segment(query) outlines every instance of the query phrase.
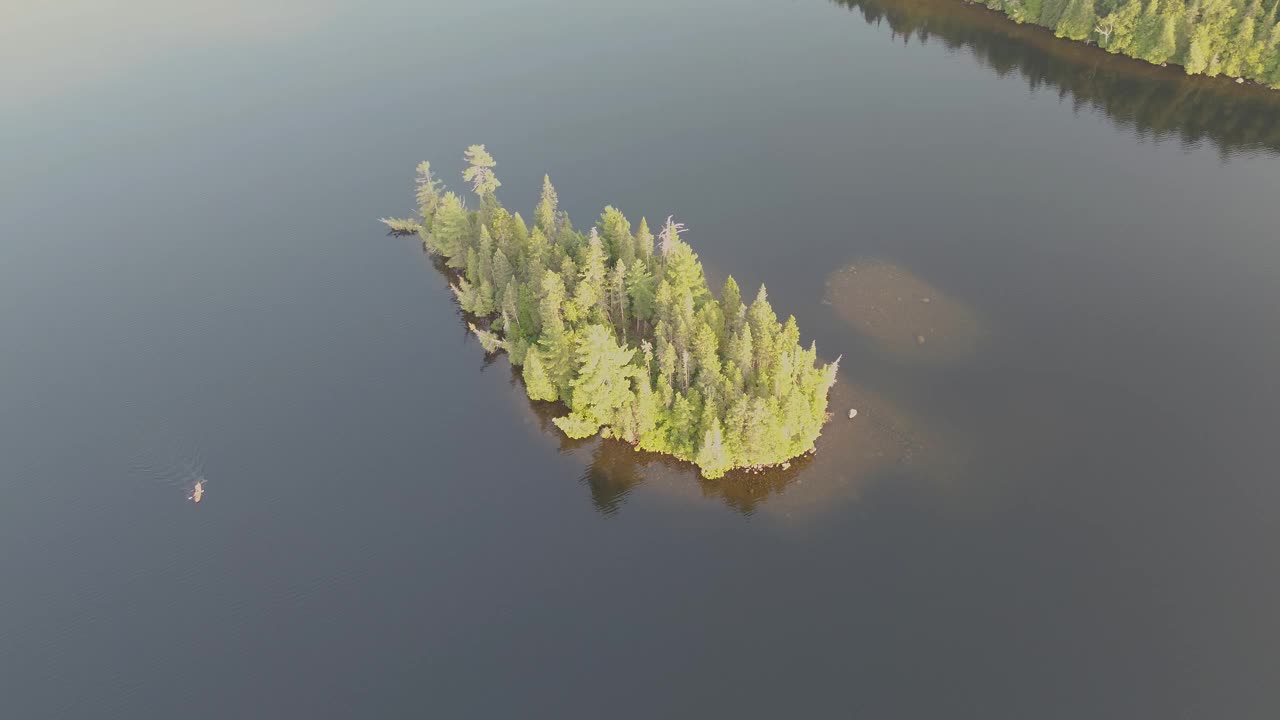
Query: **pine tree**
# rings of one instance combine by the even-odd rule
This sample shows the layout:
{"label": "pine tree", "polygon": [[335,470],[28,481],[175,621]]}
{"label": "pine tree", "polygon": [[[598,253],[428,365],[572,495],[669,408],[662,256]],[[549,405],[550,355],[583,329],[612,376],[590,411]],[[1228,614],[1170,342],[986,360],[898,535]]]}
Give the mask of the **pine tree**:
{"label": "pine tree", "polygon": [[532,348],[526,356],[523,368],[523,378],[528,396],[533,400],[548,401],[554,401],[558,399],[557,388],[544,369],[540,351]]}
{"label": "pine tree", "polygon": [[417,202],[419,215],[423,220],[424,227],[429,232],[440,197],[441,183],[434,178],[429,162],[423,161],[418,165],[417,169],[415,198]]}
{"label": "pine tree", "polygon": [[1094,31],[1096,16],[1094,4],[1094,0],[1070,0],[1055,28],[1055,36],[1076,40],[1084,40],[1090,37]]}
{"label": "pine tree", "polygon": [[656,291],[656,284],[643,259],[638,258],[631,264],[626,277],[626,291],[630,302],[631,312],[636,324],[636,333],[640,335],[642,322],[652,322],[655,313]]}
{"label": "pine tree", "polygon": [[699,307],[703,301],[709,297],[702,266],[696,255],[689,246],[680,240],[671,245],[665,256],[665,266],[664,279],[671,284],[676,296],[689,295],[695,302],[695,307]]}
{"label": "pine tree", "polygon": [[722,435],[724,444],[734,466],[740,466],[750,464],[746,457],[744,432],[748,421],[749,398],[742,395],[736,395],[731,401],[724,416]]}
{"label": "pine tree", "polygon": [[464,180],[472,184],[473,191],[482,198],[493,194],[501,184],[494,173],[493,169],[497,164],[486,150],[484,145],[471,145],[464,154],[464,158],[469,166],[464,173]]}
{"label": "pine tree", "polygon": [[1100,45],[1109,51],[1130,54],[1134,53],[1135,34],[1137,30],[1139,19],[1142,13],[1142,5],[1140,0],[1127,0],[1117,9],[1101,19],[1096,27],[1105,30],[1106,34],[1102,36]]}
{"label": "pine tree", "polygon": [[499,310],[502,316],[503,322],[502,329],[506,335],[524,335],[519,308],[519,295],[516,282],[508,281],[504,286],[500,295]]}
{"label": "pine tree", "polygon": [[1158,0],[1151,0],[1139,19],[1134,48],[1139,58],[1158,64],[1168,61],[1177,49],[1177,25],[1175,16],[1160,13]]}
{"label": "pine tree", "polygon": [[466,250],[465,256],[465,263],[462,269],[464,276],[470,285],[474,286],[478,286],[481,281],[481,271],[480,254],[476,247],[472,247]]}
{"label": "pine tree", "polygon": [[648,227],[646,218],[642,217],[635,235],[636,256],[647,264],[651,261],[654,253],[654,238]]}
{"label": "pine tree", "polygon": [[494,252],[490,267],[492,281],[495,287],[504,288],[514,279],[514,272],[506,254],[500,248]]}
{"label": "pine tree", "polygon": [[[565,256],[560,263],[560,273],[566,293],[570,295],[574,294],[577,285],[579,281],[579,274],[578,267],[573,258]],[[570,322],[576,322],[576,316]]]}
{"label": "pine tree", "polygon": [[751,329],[749,325],[744,324],[741,334],[730,357],[740,370],[745,382],[751,383],[754,378],[755,356],[753,337]]}
{"label": "pine tree", "polygon": [[631,232],[630,223],[622,213],[612,206],[607,206],[601,216],[599,227],[610,258],[622,260],[628,266],[635,258],[635,242]]}
{"label": "pine tree", "polygon": [[696,370],[697,381],[705,393],[709,388],[713,388],[719,384],[721,370],[718,352],[718,341],[714,330],[704,322],[699,324],[693,339],[692,348],[692,354]]}
{"label": "pine tree", "polygon": [[607,283],[608,313],[611,321],[619,334],[625,337],[627,326],[627,311],[628,299],[626,279],[627,275],[625,262],[618,258],[609,276]]}
{"label": "pine tree", "polygon": [[594,227],[590,234],[587,246],[583,255],[579,281],[574,291],[574,299],[580,310],[598,321],[605,317],[606,303],[605,291],[606,277],[606,255],[601,238]]}
{"label": "pine tree", "polygon": [[478,272],[478,280],[493,280],[493,258],[495,251],[495,243],[487,227],[483,225],[480,229],[480,236],[477,248]]}
{"label": "pine tree", "polygon": [[665,418],[665,451],[679,456],[690,457],[695,450],[696,443],[693,439],[696,432],[700,411],[691,399],[691,394],[677,393],[670,411]]}
{"label": "pine tree", "polygon": [[677,351],[670,341],[664,339],[659,343],[657,356],[659,367],[656,387],[663,402],[664,406],[671,407],[674,397],[676,362]]}
{"label": "pine tree", "polygon": [[542,285],[543,291],[540,306],[540,314],[542,321],[542,332],[538,343],[546,373],[554,385],[562,391],[567,390],[572,379],[576,365],[574,356],[575,344],[571,333],[566,327],[561,310],[565,302],[565,290],[560,276],[549,269],[544,276]]}
{"label": "pine tree", "polygon": [[449,266],[455,268],[462,267],[465,263],[465,255],[471,231],[471,224],[465,207],[455,193],[449,192],[444,195],[436,209],[430,243],[428,249],[445,256],[449,261]]}
{"label": "pine tree", "polygon": [[1069,0],[1043,0],[1042,7],[1039,20],[1039,24],[1049,28],[1055,28],[1067,7]]}
{"label": "pine tree", "polygon": [[523,219],[518,212],[510,216],[507,233],[509,240],[509,248],[506,252],[512,261],[522,263],[527,261],[526,256],[529,244],[529,231]]}
{"label": "pine tree", "polygon": [[548,175],[544,175],[543,185],[539,202],[535,209],[535,228],[541,230],[548,239],[556,237],[556,218],[558,206],[558,196],[550,180]]}
{"label": "pine tree", "polygon": [[611,331],[603,325],[591,324],[581,336],[577,350],[578,373],[572,384],[572,389],[568,404],[572,412],[567,420],[560,418],[554,422],[571,437],[586,437],[594,434],[604,425],[612,421],[621,409],[629,406],[633,399],[629,379],[636,373],[631,361],[634,353],[628,348],[618,345]]}
{"label": "pine tree", "polygon": [[658,400],[654,395],[647,374],[642,372],[633,377],[634,397],[632,408],[636,438],[636,442],[643,442],[647,438],[651,438],[657,427],[659,416]]}
{"label": "pine tree", "polygon": [[535,340],[541,335],[542,329],[541,315],[539,309],[540,300],[538,290],[531,283],[518,283],[517,294],[517,313],[519,325],[524,329],[527,337],[531,340]]}
{"label": "pine tree", "polygon": [[702,442],[697,454],[695,461],[704,477],[711,479],[721,478],[731,466],[728,453],[724,445],[723,432],[719,419],[715,419],[710,427],[705,431]]}
{"label": "pine tree", "polygon": [[507,253],[510,258],[513,254],[510,239],[510,232],[511,214],[497,201],[496,197],[490,197],[490,206],[487,217],[481,223],[487,227],[494,242],[494,247],[502,250]]}
{"label": "pine tree", "polygon": [[726,326],[726,331],[730,333],[740,331],[745,320],[746,307],[742,304],[740,288],[731,274],[726,280],[721,290],[720,301]]}
{"label": "pine tree", "polygon": [[772,383],[771,365],[774,355],[774,338],[777,333],[777,323],[776,316],[767,298],[767,291],[762,284],[756,298],[751,305],[747,314],[753,342],[753,364],[756,386],[766,392]]}
{"label": "pine tree", "polygon": [[472,306],[469,311],[478,316],[485,317],[496,311],[496,302],[495,291],[491,282],[485,277],[477,287]]}

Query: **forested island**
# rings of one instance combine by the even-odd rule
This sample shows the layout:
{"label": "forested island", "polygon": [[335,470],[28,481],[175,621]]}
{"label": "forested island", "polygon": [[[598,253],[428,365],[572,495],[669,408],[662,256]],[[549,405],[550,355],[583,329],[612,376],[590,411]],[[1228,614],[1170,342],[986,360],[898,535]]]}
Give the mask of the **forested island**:
{"label": "forested island", "polygon": [[531,400],[562,403],[568,412],[553,421],[571,439],[600,435],[694,463],[706,478],[716,478],[735,468],[774,466],[811,451],[827,417],[827,393],[836,380],[838,363],[819,364],[815,344],[803,348],[794,315],[780,323],[762,286],[749,306],[731,275],[717,297],[710,291],[699,258],[680,236],[684,227],[669,216],[655,237],[643,217],[635,229],[622,213],[610,205],[586,234],[574,229],[547,176],[530,227],[518,213],[509,213],[497,199],[496,163],[482,144],[467,149],[464,177],[479,201],[473,210],[459,194],[444,190],[426,161],[417,166],[417,218],[382,220],[396,234],[418,234],[427,250],[440,256],[451,275],[453,290],[486,352],[505,351],[514,366],[521,367],[525,388]]}
{"label": "forested island", "polygon": [[1280,0],[981,0],[983,5],[1003,13],[1019,23],[1031,23],[1051,29],[1058,37],[1095,43],[1105,50],[1160,65],[1172,63],[1182,66],[1188,74],[1221,75],[1249,80],[1280,89],[1280,24],[1276,15]]}

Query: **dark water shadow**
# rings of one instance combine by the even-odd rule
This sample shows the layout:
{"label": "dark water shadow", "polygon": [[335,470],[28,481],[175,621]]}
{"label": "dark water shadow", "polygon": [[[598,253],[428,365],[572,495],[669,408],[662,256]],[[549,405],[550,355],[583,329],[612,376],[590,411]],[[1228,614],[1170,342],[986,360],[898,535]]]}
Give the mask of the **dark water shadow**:
{"label": "dark water shadow", "polygon": [[1042,27],[1018,24],[985,7],[954,0],[831,0],[836,4],[860,13],[868,24],[887,24],[893,36],[906,43],[940,41],[950,49],[965,49],[982,65],[1002,76],[1017,73],[1034,89],[1051,88],[1078,108],[1091,107],[1103,111],[1115,125],[1133,130],[1140,138],[1176,139],[1191,147],[1208,141],[1224,156],[1252,152],[1280,153],[1280,91],[1249,84],[1239,85],[1227,79],[1186,75],[1179,67],[1162,67],[1107,52],[1095,46],[1059,39]]}

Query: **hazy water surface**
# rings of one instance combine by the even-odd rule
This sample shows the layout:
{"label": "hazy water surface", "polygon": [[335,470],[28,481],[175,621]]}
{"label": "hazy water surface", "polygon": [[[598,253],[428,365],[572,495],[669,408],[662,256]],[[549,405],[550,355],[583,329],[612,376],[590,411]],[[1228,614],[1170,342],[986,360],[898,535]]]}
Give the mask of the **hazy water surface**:
{"label": "hazy water surface", "polygon": [[[0,574],[0,716],[18,718],[626,717],[1273,718],[1280,712],[1280,587],[1274,435],[1280,368],[1280,96],[1140,65],[1067,44],[951,0],[375,2],[73,3],[16,12],[0,38]],[[567,442],[525,398],[504,358],[486,358],[459,318],[444,278],[413,242],[385,237],[373,219],[410,209],[413,165],[426,158],[457,188],[463,148],[478,141],[495,153],[505,204],[528,214],[545,171],[580,227],[610,203],[652,222],[675,212],[716,284],[731,272],[746,288],[767,281],[774,308],[794,315],[825,357],[844,356],[820,452],[787,471],[701,482],[687,468],[613,444]],[[209,480],[200,505],[187,501],[194,474]]]}

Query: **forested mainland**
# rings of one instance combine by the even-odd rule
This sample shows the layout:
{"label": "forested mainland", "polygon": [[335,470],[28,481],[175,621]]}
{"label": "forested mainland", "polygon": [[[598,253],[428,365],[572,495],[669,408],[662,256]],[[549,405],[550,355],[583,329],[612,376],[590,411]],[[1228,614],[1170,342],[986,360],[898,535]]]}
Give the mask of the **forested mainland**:
{"label": "forested mainland", "polygon": [[1182,66],[1188,74],[1221,75],[1249,80],[1280,89],[1280,24],[1276,15],[1280,0],[981,0],[987,7],[1002,12],[1019,23],[1032,23],[1051,29],[1057,37],[1092,42],[1106,50],[1157,64],[1174,63]]}
{"label": "forested mainland", "polygon": [[443,188],[426,161],[417,166],[417,217],[383,220],[396,234],[418,234],[427,250],[440,256],[451,274],[451,287],[486,352],[504,351],[520,370],[531,400],[562,403],[568,412],[553,421],[570,438],[600,435],[694,463],[706,478],[716,478],[735,468],[779,465],[812,450],[827,417],[827,393],[836,380],[838,362],[819,364],[815,344],[803,347],[794,315],[780,323],[762,285],[749,305],[730,276],[717,296],[710,291],[699,258],[680,235],[684,227],[669,217],[654,235],[643,217],[636,226],[611,205],[585,234],[575,229],[559,205],[556,191],[546,176],[531,225],[497,201],[496,163],[482,144],[467,149],[464,177],[476,197],[474,210],[463,196]]}

